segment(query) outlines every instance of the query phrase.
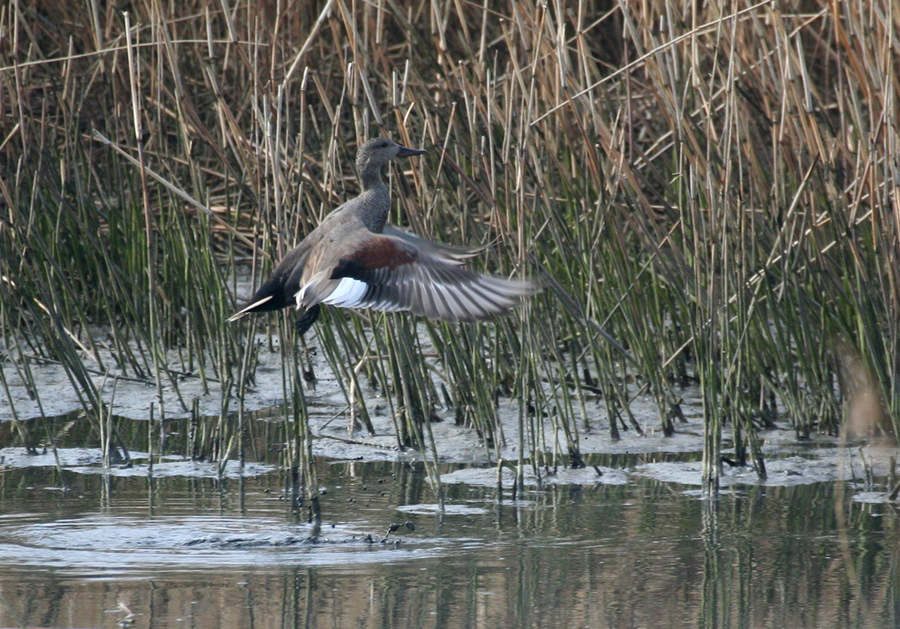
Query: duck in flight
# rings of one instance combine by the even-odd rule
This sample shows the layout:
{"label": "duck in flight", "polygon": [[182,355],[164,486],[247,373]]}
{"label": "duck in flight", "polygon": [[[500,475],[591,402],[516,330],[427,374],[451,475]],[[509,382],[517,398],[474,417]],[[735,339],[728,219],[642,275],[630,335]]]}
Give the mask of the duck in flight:
{"label": "duck in flight", "polygon": [[245,307],[228,319],[234,321],[250,313],[272,311],[294,305],[301,314],[296,326],[302,336],[318,318],[321,303],[337,307],[389,311],[407,311],[433,319],[449,321],[474,321],[505,313],[521,303],[522,298],[538,292],[539,288],[530,282],[512,280],[474,272],[463,267],[465,260],[479,253],[478,249],[459,248],[432,242],[386,223],[391,203],[389,192],[382,179],[382,168],[393,159],[423,154],[425,150],[406,148],[384,137],[367,141],[358,150],[356,165],[362,189],[360,194],[334,210],[292,250],[287,254]]}

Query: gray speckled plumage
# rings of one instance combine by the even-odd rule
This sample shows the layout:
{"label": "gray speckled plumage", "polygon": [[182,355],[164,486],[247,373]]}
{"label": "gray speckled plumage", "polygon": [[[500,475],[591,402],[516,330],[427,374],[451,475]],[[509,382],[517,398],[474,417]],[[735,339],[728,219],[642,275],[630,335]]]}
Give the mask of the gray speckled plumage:
{"label": "gray speckled plumage", "polygon": [[333,211],[295,248],[288,253],[246,306],[228,320],[233,321],[249,313],[275,310],[293,305],[305,315],[298,324],[303,332],[315,321],[321,303],[350,308],[368,308],[390,311],[408,311],[431,318],[452,321],[473,321],[504,313],[520,303],[520,298],[538,292],[534,284],[475,273],[462,267],[465,260],[478,253],[477,249],[458,248],[431,242],[386,223],[391,198],[381,176],[382,169],[391,159],[421,154],[426,151],[403,147],[386,138],[378,138],[365,143],[359,149],[356,162],[362,192]]}

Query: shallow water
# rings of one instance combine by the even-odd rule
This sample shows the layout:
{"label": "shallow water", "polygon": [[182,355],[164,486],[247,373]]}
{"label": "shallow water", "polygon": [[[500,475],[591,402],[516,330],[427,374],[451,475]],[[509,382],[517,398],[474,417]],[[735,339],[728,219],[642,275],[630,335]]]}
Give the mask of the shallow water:
{"label": "shallow water", "polygon": [[[496,456],[516,462],[519,444],[516,402],[505,399],[498,408],[506,443],[486,449],[475,431],[445,420],[431,425],[441,461],[440,472],[447,499],[441,514],[418,452],[398,450],[391,416],[377,392],[368,391],[365,400],[377,434],[348,436],[345,404],[336,380],[325,372],[309,402],[321,497],[322,527],[311,526],[308,510],[292,501],[280,457],[285,430],[274,377],[256,391],[243,445],[248,463],[229,462],[220,481],[216,463],[186,460],[198,434],[212,434],[220,401],[213,391],[198,402],[206,428],[170,411],[147,422],[156,390],[138,382],[116,389],[113,424],[130,451],[134,466],[104,469],[95,425],[77,410],[77,396],[57,387],[41,404],[69,414],[26,422],[33,439],[52,435],[60,450],[28,455],[5,407],[0,402],[0,626],[57,627],[614,627],[900,627],[900,521],[896,504],[884,496],[899,453],[894,447],[839,448],[835,440],[821,435],[799,442],[789,429],[761,434],[769,479],[762,483],[751,468],[725,468],[720,500],[699,498],[702,419],[697,391],[683,390],[687,421],[672,438],[653,431],[655,411],[651,401],[640,397],[632,404],[648,433],[623,432],[622,441],[610,441],[600,414],[576,437],[587,468],[525,471],[523,490],[512,496],[513,468],[496,469]],[[540,441],[567,462],[565,436],[547,424]],[[36,414],[24,385],[10,396],[22,419]]]}
{"label": "shallow water", "polygon": [[[890,627],[900,623],[900,529],[890,505],[855,502],[849,481],[783,487],[739,486],[715,502],[698,499],[683,485],[635,476],[626,484],[532,486],[512,502],[508,490],[461,483],[447,485],[447,511],[439,517],[421,464],[319,461],[323,528],[317,533],[282,491],[286,481],[277,470],[249,478],[119,477],[33,467],[9,468],[0,473],[0,626],[117,626],[128,618],[132,627],[626,627],[689,626],[785,627]],[[674,455],[606,455],[592,462],[613,469],[630,469],[657,459],[671,462]],[[390,524],[414,522],[415,531],[404,527],[381,542]]]}

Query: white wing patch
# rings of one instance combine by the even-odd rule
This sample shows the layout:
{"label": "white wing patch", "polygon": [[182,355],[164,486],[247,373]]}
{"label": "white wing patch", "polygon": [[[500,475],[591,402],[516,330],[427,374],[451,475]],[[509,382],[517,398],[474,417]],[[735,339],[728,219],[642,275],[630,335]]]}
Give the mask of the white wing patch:
{"label": "white wing patch", "polygon": [[349,308],[357,307],[362,301],[369,287],[365,282],[344,276],[340,281],[335,289],[329,296],[322,300],[324,303],[338,307]]}

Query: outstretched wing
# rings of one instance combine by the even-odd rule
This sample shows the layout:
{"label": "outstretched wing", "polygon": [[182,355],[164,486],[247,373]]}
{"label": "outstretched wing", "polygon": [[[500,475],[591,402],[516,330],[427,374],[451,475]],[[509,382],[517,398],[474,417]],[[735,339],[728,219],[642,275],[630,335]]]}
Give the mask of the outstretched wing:
{"label": "outstretched wing", "polygon": [[385,235],[395,237],[419,250],[437,257],[451,264],[462,264],[467,260],[485,251],[489,247],[461,247],[432,242],[416,234],[387,223],[381,233]]}
{"label": "outstretched wing", "polygon": [[[461,267],[462,259],[453,256],[425,241],[426,245],[420,245],[418,237],[409,238],[383,234],[371,238],[337,261],[329,278],[333,288],[321,301],[337,306],[352,308],[369,308],[387,311],[408,311],[434,319],[453,321],[468,321],[484,319],[496,314],[502,314],[519,304],[522,297],[536,293],[539,289],[530,282],[516,281],[473,272]],[[457,250],[463,255],[469,256],[469,250]]]}

